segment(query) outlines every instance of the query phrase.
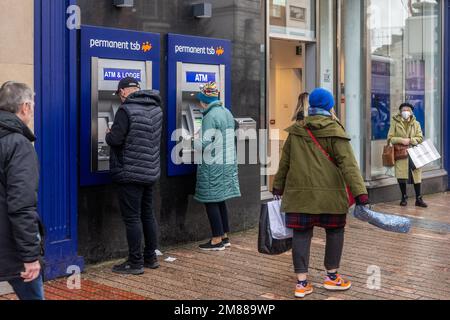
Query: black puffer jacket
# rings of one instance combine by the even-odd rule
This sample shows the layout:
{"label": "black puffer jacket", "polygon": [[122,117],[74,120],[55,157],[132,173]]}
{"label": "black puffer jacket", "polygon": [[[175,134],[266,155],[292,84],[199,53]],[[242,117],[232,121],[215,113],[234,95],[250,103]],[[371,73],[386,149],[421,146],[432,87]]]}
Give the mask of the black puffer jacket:
{"label": "black puffer jacket", "polygon": [[40,260],[42,253],[42,231],[39,217],[37,213],[37,197],[39,173],[37,156],[32,143],[35,139],[34,135],[26,125],[14,114],[0,110],[0,281],[17,278],[24,269],[24,264]]}
{"label": "black puffer jacket", "polygon": [[131,183],[147,185],[152,184],[158,180],[160,176],[160,154],[163,114],[161,106],[161,99],[158,91],[139,91],[129,96],[125,102],[119,109],[111,132],[106,137],[106,141],[111,147],[110,167],[113,181],[120,184]]}

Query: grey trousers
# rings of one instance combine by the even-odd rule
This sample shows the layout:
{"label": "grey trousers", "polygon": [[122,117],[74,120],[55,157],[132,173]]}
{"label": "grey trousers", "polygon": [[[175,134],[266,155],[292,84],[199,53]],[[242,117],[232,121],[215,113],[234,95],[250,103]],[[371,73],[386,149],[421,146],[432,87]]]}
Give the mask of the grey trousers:
{"label": "grey trousers", "polygon": [[[294,230],[292,247],[293,247],[292,251],[295,273],[299,274],[302,273],[308,273],[309,266],[311,242],[313,235],[313,228],[303,231]],[[326,270],[333,270],[339,268],[343,250],[345,228],[340,228],[336,229],[326,229],[326,239],[325,260],[324,262]]]}

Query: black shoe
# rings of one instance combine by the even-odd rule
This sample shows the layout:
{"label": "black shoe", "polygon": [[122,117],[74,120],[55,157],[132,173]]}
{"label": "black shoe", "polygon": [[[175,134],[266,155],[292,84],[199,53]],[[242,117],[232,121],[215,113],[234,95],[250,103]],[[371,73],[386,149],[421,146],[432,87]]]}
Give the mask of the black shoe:
{"label": "black shoe", "polygon": [[424,202],[422,197],[418,197],[416,201],[416,204],[414,204],[418,207],[424,208],[428,208],[428,205]]}
{"label": "black shoe", "polygon": [[144,262],[144,268],[153,269],[157,269],[161,266],[160,265],[156,256],[155,257],[150,259],[146,259]]}
{"label": "black shoe", "polygon": [[408,199],[407,195],[406,197],[402,197],[402,199],[400,205],[400,206],[405,207],[408,205],[407,199]]}
{"label": "black shoe", "polygon": [[211,241],[208,242],[199,246],[200,249],[206,251],[221,251],[225,250],[225,246],[224,246],[223,242],[221,242],[215,245],[213,245]]}
{"label": "black shoe", "polygon": [[227,248],[231,247],[230,239],[227,237],[228,238],[224,238],[222,241],[222,242],[224,246],[225,247]]}
{"label": "black shoe", "polygon": [[128,261],[124,262],[124,263],[117,265],[112,268],[112,272],[119,274],[139,275],[145,274],[144,273],[144,267],[139,265],[134,265],[132,264]]}

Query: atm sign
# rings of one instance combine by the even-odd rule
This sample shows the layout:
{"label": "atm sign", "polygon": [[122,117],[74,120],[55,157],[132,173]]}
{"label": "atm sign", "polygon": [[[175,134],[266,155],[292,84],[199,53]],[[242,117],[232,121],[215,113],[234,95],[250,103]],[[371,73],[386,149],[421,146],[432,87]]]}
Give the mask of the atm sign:
{"label": "atm sign", "polygon": [[189,83],[202,83],[215,82],[216,80],[216,74],[214,73],[191,72],[187,72],[186,75],[186,81]]}
{"label": "atm sign", "polygon": [[134,78],[139,81],[142,81],[142,75],[141,70],[127,69],[106,68],[104,70],[104,80],[107,81],[119,81],[123,79],[123,78],[130,77]]}

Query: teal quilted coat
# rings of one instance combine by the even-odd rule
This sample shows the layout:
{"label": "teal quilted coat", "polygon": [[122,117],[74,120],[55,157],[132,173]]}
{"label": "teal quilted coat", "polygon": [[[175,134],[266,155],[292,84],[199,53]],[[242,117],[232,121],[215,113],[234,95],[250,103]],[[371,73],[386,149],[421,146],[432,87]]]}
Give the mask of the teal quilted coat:
{"label": "teal quilted coat", "polygon": [[230,111],[224,107],[221,101],[215,101],[208,106],[203,112],[204,117],[202,126],[201,137],[195,143],[196,149],[203,151],[202,163],[198,165],[196,191],[194,199],[202,203],[211,203],[220,202],[241,196],[239,182],[234,130],[235,130],[235,123],[234,118]]}

